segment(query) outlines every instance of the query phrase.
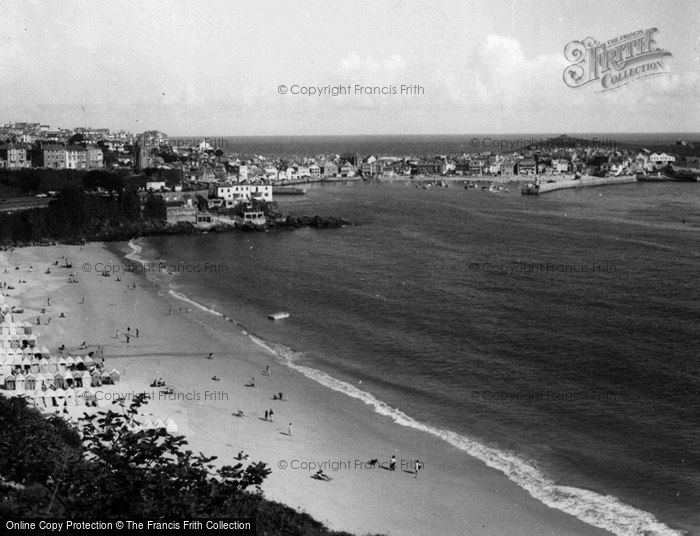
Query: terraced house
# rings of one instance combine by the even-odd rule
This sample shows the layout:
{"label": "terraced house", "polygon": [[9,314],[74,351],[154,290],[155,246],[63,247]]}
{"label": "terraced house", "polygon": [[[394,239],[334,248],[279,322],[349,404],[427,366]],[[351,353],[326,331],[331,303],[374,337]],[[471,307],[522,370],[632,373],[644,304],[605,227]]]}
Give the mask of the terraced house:
{"label": "terraced house", "polygon": [[39,148],[32,149],[31,154],[31,161],[32,167],[36,167],[58,169],[62,169],[66,168],[66,148],[62,145],[46,144]]}
{"label": "terraced house", "polygon": [[9,143],[7,144],[0,145],[0,168],[16,169],[29,167],[30,162],[28,161],[26,148],[13,144]]}

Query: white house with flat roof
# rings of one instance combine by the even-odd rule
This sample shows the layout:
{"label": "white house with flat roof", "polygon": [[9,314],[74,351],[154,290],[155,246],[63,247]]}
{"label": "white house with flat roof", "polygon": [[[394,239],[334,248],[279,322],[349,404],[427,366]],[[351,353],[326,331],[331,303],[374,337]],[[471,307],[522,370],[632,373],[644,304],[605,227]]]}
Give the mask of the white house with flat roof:
{"label": "white house with flat roof", "polygon": [[[243,201],[249,201],[255,199],[269,201],[273,201],[272,186],[269,184],[259,184],[237,183],[235,184],[228,184],[217,186],[216,193],[216,197],[231,202],[237,203]],[[230,206],[228,202],[226,206]]]}

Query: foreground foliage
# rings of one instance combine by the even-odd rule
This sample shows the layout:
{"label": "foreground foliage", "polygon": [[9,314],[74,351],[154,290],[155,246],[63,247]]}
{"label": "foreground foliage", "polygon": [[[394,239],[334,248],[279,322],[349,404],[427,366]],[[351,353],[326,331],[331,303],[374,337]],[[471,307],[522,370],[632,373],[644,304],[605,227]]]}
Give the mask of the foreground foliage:
{"label": "foreground foliage", "polygon": [[153,519],[235,517],[255,517],[259,534],[278,535],[341,535],[346,533],[331,532],[308,515],[264,499],[260,486],[271,471],[261,462],[214,468],[215,458],[185,450],[186,442],[183,436],[173,436],[153,430],[136,430],[135,416],[146,401],[142,396],[119,411],[109,410],[82,417],[80,432],[56,415],[47,418],[21,398],[0,397],[0,518],[55,517],[91,518]]}

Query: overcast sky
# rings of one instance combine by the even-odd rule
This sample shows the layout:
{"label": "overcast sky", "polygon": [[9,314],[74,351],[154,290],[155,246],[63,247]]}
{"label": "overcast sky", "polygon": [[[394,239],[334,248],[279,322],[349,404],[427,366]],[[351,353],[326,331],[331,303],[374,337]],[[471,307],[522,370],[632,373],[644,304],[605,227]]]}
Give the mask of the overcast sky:
{"label": "overcast sky", "polygon": [[[699,132],[700,111],[700,4],[697,0],[593,1],[518,0],[346,1],[319,0],[297,1],[88,1],[84,2],[3,0],[0,15],[0,124],[12,121],[43,122],[55,127],[93,126],[137,132],[155,128],[172,135],[436,134],[622,132]],[[563,51],[567,43],[591,36],[602,42],[650,26],[658,28],[656,45],[671,52],[670,74],[642,79],[613,92],[595,93],[591,86],[575,90],[565,86],[561,75],[568,64]],[[278,93],[280,86],[380,86],[416,84],[425,88],[422,95],[312,97]]]}

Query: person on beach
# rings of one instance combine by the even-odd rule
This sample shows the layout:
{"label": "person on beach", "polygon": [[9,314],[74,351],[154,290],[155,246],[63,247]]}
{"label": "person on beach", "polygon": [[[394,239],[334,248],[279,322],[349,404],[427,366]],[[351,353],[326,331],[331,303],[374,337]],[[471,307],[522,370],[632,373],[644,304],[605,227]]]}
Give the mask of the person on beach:
{"label": "person on beach", "polygon": [[116,338],[119,339],[120,335],[120,331],[118,328],[116,331]]}
{"label": "person on beach", "polygon": [[269,418],[270,422],[274,422],[273,419],[274,413],[272,409],[270,409],[269,412]]}
{"label": "person on beach", "polygon": [[140,329],[136,328],[136,338],[139,338],[139,330]]}
{"label": "person on beach", "polygon": [[168,315],[168,316],[172,316],[172,308],[169,308]]}
{"label": "person on beach", "polygon": [[415,463],[414,478],[417,478],[418,472],[423,468],[423,464],[418,460],[416,460]]}
{"label": "person on beach", "polygon": [[289,423],[288,430],[288,435],[290,436],[294,435],[292,433],[292,423]]}
{"label": "person on beach", "polygon": [[266,373],[269,377],[270,375],[270,366],[268,366],[270,365],[266,366]]}
{"label": "person on beach", "polygon": [[50,296],[47,300],[47,306],[51,306],[50,300]]}
{"label": "person on beach", "polygon": [[395,471],[396,469],[396,465],[397,463],[395,455],[392,455],[389,466],[391,471]]}
{"label": "person on beach", "polygon": [[128,345],[130,342],[130,335],[127,334],[126,337],[126,341]]}
{"label": "person on beach", "polygon": [[207,359],[213,359],[213,353],[209,353],[209,356],[208,354]]}
{"label": "person on beach", "polygon": [[279,400],[283,400],[283,394],[281,391],[279,394]]}
{"label": "person on beach", "polygon": [[266,410],[265,413],[265,421],[268,421],[268,410]]}
{"label": "person on beach", "polygon": [[314,476],[316,479],[323,480],[329,483],[331,479],[322,469],[318,469],[320,470],[316,472]]}

